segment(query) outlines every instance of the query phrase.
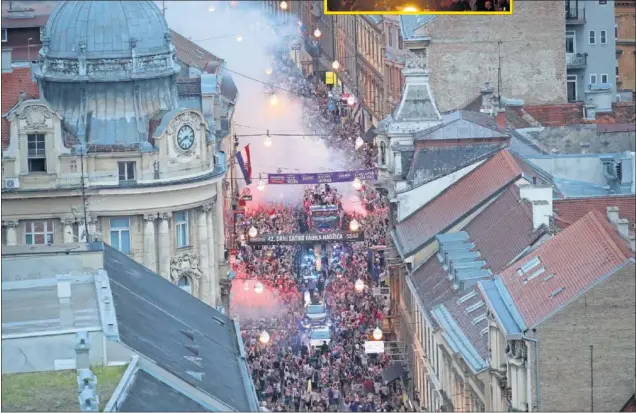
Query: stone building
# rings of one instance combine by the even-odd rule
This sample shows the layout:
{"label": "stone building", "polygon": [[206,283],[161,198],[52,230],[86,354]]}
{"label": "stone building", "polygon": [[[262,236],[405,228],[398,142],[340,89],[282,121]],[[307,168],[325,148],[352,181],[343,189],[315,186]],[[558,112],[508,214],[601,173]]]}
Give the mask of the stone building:
{"label": "stone building", "polygon": [[620,210],[609,206],[605,215],[594,209],[541,246],[509,266],[493,279],[478,282],[478,288],[483,295],[488,309],[489,364],[491,411],[619,411],[634,393],[635,362],[635,306],[634,239],[629,237],[628,220],[618,218]]}
{"label": "stone building", "polygon": [[[101,239],[212,305],[220,305],[229,298],[224,239],[223,182],[227,168],[221,137],[227,136],[237,94],[230,77],[219,73],[221,65],[213,65],[218,72],[201,75],[195,92],[190,91],[192,84],[176,81],[183,69],[177,60],[171,32],[158,7],[153,2],[90,2],[68,1],[57,4],[44,29],[38,64],[33,66],[38,92],[29,95],[25,93],[3,116],[10,124],[9,142],[2,153],[3,244],[58,244]],[[3,57],[3,73],[14,69],[4,64],[9,51]]]}
{"label": "stone building", "polygon": [[479,87],[488,81],[493,86],[498,85],[499,66],[501,66],[501,86],[500,94],[509,98],[522,99],[528,104],[565,103],[567,98],[566,87],[566,67],[564,46],[564,6],[562,2],[521,2],[515,3],[514,15],[506,16],[435,16],[431,15],[401,16],[403,39],[429,39],[431,44],[428,49],[431,74],[431,84],[435,92],[440,111],[444,112],[462,107],[479,95]]}

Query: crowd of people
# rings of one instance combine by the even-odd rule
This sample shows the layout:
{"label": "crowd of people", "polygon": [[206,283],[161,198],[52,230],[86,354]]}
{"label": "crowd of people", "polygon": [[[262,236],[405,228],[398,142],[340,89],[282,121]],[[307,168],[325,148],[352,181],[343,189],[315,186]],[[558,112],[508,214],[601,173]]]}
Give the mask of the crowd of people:
{"label": "crowd of people", "polygon": [[[382,251],[387,241],[388,215],[386,198],[366,182],[357,192],[365,211],[356,213],[344,210],[341,193],[332,185],[307,186],[297,206],[270,207],[262,205],[235,217],[235,234],[239,244],[233,262],[237,282],[259,282],[272,297],[261,304],[275,311],[252,311],[247,306],[231,305],[232,315],[239,319],[248,362],[258,395],[263,407],[271,411],[336,411],[369,412],[408,411],[401,381],[385,381],[381,373],[392,363],[389,354],[365,354],[365,342],[372,339],[372,332],[383,325],[383,320],[390,315],[391,307],[384,295],[374,294],[375,288],[385,284],[387,272]],[[376,153],[374,145],[356,146],[356,139],[361,133],[359,125],[348,117],[334,119],[330,92],[324,85],[307,81],[288,68],[281,79],[287,88],[293,87],[305,100],[307,128],[328,130],[325,140],[330,149],[344,155],[349,162],[348,167],[372,167],[375,163]],[[308,231],[310,207],[315,205],[335,205],[344,223],[356,218],[365,234],[365,240],[361,242],[323,245],[314,253],[314,246],[292,245],[249,245],[249,232],[253,226],[259,234],[290,234]],[[311,328],[303,328],[308,293],[325,306],[329,315],[330,341],[318,346],[311,341]],[[361,280],[365,288],[359,289]]]}

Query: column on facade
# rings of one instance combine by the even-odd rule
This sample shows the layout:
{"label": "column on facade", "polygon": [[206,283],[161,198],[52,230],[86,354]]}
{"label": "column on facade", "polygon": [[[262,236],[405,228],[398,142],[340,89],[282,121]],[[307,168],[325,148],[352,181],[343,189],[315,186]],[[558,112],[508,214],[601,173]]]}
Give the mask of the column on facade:
{"label": "column on facade", "polygon": [[202,273],[203,273],[200,280],[199,293],[199,298],[206,303],[211,304],[210,292],[210,288],[209,259],[209,249],[208,244],[209,240],[208,236],[207,217],[207,213],[205,207],[198,211],[197,229],[199,240],[200,265]]}
{"label": "column on facade", "polygon": [[159,266],[159,274],[169,280],[170,274],[170,264],[171,256],[170,245],[169,222],[172,214],[168,212],[169,213],[161,213],[160,218],[158,232]]}
{"label": "column on facade", "polygon": [[215,306],[220,305],[217,298],[219,285],[218,274],[216,270],[217,263],[216,252],[216,246],[219,241],[214,231],[214,227],[213,222],[214,218],[215,204],[213,203],[203,207],[206,213],[208,241],[207,248],[208,246],[208,271],[210,282],[210,305]]}
{"label": "column on facade", "polygon": [[156,271],[156,257],[155,234],[155,225],[154,221],[158,218],[156,213],[150,213],[143,216],[145,223],[143,232],[144,258],[143,260],[146,267],[153,271]]}
{"label": "column on facade", "polygon": [[61,221],[63,228],[63,242],[66,244],[75,242],[75,239],[73,227],[76,221],[76,217],[70,216],[72,217],[61,217]]}
{"label": "column on facade", "polygon": [[13,246],[17,245],[18,238],[17,233],[17,228],[20,221],[14,220],[2,221],[2,225],[6,227],[6,245]]}
{"label": "column on facade", "polygon": [[[215,215],[215,244],[216,252],[215,257],[218,263],[225,262],[225,234],[224,211],[224,191],[222,182],[217,182],[217,195],[213,211]],[[225,277],[225,274],[219,274],[219,278]],[[231,246],[227,247],[231,249]]]}
{"label": "column on facade", "polygon": [[88,228],[83,218],[78,219],[78,226],[79,242],[83,243],[87,242],[88,230]]}

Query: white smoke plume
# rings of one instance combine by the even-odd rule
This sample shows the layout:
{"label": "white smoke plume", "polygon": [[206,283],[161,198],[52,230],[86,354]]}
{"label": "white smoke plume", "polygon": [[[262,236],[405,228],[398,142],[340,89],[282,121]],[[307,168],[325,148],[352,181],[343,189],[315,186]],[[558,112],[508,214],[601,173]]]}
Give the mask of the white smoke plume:
{"label": "white smoke plume", "polygon": [[[284,23],[268,18],[261,2],[199,1],[166,1],[166,20],[171,28],[224,60],[239,91],[239,97],[234,117],[235,131],[238,135],[265,134],[267,129],[272,133],[298,133],[297,136],[272,136],[272,147],[264,147],[265,136],[249,137],[239,137],[240,148],[250,143],[253,182],[250,189],[254,198],[253,203],[264,202],[276,202],[295,203],[300,200],[302,187],[297,185],[268,185],[262,193],[256,189],[260,173],[266,182],[267,173],[276,173],[279,168],[283,173],[318,172],[350,169],[343,156],[327,149],[322,138],[304,137],[302,133],[327,134],[324,130],[310,131],[304,121],[301,98],[277,88],[278,105],[272,105],[264,83],[271,82],[271,76],[265,72],[273,67],[272,58],[269,54],[270,46],[277,45],[289,47],[288,40],[275,33],[273,27],[298,36],[298,18],[290,14],[289,19]],[[350,184],[338,184],[337,187],[346,200],[355,194]],[[164,2],[157,2],[160,8],[164,6]]]}

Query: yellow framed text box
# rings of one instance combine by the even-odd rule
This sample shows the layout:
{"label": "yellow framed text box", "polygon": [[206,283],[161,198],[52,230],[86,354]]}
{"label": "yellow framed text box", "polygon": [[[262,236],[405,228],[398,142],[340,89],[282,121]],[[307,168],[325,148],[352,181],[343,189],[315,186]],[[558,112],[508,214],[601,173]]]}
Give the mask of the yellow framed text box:
{"label": "yellow framed text box", "polygon": [[344,11],[329,11],[328,3],[334,2],[339,3],[344,2],[344,0],[323,0],[324,10],[324,14],[329,15],[371,15],[375,14],[380,15],[462,15],[511,15],[514,11],[514,0],[508,0],[510,10],[506,11],[450,11],[441,9],[437,10],[433,9],[418,9],[417,4],[420,0],[386,0],[390,3],[394,3],[399,4],[395,7],[401,7],[403,10],[395,11],[376,10]]}

